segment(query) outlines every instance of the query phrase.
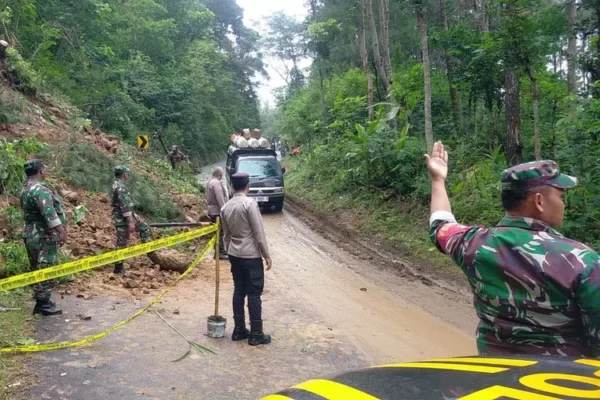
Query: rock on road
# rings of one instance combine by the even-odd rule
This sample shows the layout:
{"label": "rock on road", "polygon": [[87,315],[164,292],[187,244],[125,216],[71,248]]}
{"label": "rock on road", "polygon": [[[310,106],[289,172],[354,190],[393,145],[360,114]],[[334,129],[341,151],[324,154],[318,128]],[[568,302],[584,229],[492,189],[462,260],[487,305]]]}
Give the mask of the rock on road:
{"label": "rock on road", "polygon": [[[30,364],[31,370],[38,373],[39,383],[27,396],[44,399],[166,399],[247,400],[256,399],[307,379],[328,376],[349,370],[384,363],[476,354],[474,335],[476,319],[468,297],[402,277],[388,269],[382,269],[347,253],[315,232],[290,212],[263,215],[274,263],[273,270],[266,273],[266,284],[263,302],[265,331],[273,335],[272,345],[253,348],[242,342],[233,343],[229,338],[215,340],[206,337],[206,318],[213,313],[214,285],[214,263],[210,260],[201,265],[199,274],[183,282],[154,307],[179,330],[193,340],[216,351],[217,356],[203,356],[195,353],[181,362],[170,362],[186,352],[187,344],[151,311],[99,342],[84,347],[33,355]],[[60,301],[66,313],[62,317],[42,319],[38,327],[38,338],[45,340],[73,340],[106,329],[147,304],[112,296],[100,295],[86,301],[69,296]],[[231,305],[232,285],[228,262],[221,265],[221,314],[228,318],[227,335],[232,331]],[[80,321],[74,316],[80,313],[93,313],[92,321]]]}

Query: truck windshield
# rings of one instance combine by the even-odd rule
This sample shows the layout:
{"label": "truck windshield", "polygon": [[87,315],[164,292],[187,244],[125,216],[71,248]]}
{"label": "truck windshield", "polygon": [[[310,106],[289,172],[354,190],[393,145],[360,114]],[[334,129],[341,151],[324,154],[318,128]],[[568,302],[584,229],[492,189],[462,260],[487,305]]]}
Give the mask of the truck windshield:
{"label": "truck windshield", "polygon": [[238,167],[237,172],[243,172],[249,174],[251,178],[278,178],[282,175],[280,166],[279,162],[275,159],[240,159],[238,163]]}

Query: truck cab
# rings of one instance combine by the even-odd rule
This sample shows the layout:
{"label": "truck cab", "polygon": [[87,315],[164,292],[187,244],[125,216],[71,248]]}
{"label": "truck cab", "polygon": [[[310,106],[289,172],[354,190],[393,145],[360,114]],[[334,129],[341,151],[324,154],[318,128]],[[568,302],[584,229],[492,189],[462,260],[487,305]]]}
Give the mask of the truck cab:
{"label": "truck cab", "polygon": [[248,196],[256,200],[260,208],[265,209],[273,209],[277,212],[282,212],[284,205],[284,178],[285,168],[282,168],[278,160],[275,150],[268,148],[239,148],[232,146],[228,149],[226,168],[227,179],[230,195],[234,192],[231,183],[231,176],[237,173],[247,173],[250,177],[250,187]]}

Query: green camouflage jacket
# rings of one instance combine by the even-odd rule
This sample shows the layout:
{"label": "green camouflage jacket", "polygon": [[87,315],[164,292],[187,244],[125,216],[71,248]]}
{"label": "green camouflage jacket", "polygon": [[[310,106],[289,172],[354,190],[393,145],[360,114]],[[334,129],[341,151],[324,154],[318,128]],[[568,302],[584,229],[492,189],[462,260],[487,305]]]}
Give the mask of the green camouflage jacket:
{"label": "green camouflage jacket", "polygon": [[480,354],[529,354],[600,357],[600,260],[597,253],[581,243],[568,239],[541,221],[517,217],[506,217],[494,228],[467,226],[456,223],[453,216],[448,213],[436,219],[436,213],[432,216],[430,236],[439,250],[452,257],[466,275],[473,291],[475,309],[480,321],[477,331],[477,343]]}
{"label": "green camouflage jacket", "polygon": [[118,179],[116,179],[113,184],[112,191],[112,217],[113,221],[116,226],[123,226],[127,225],[126,218],[132,216],[135,204],[125,183]]}
{"label": "green camouflage jacket", "polygon": [[20,203],[24,214],[25,228],[23,235],[24,239],[29,240],[43,238],[53,238],[58,240],[58,233],[54,228],[60,225],[66,225],[66,220],[61,203],[57,195],[47,186],[42,182],[35,180],[28,180],[25,184],[20,195]]}

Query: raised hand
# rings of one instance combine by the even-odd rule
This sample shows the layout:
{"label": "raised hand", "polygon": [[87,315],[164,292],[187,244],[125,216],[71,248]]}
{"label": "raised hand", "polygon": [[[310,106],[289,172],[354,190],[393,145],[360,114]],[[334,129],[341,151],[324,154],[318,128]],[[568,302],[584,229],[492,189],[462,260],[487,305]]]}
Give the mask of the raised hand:
{"label": "raised hand", "polygon": [[425,158],[427,163],[427,167],[432,180],[444,180],[447,178],[448,168],[448,153],[444,150],[444,145],[439,141],[434,144],[433,149],[430,155],[425,154]]}

